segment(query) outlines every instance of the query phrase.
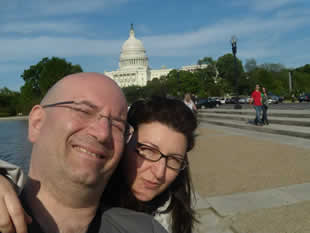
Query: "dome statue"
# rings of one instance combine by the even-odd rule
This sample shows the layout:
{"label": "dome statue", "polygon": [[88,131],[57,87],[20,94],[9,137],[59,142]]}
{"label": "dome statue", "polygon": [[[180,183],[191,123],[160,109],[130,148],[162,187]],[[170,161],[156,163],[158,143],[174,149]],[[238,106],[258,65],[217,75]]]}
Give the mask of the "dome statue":
{"label": "dome statue", "polygon": [[135,37],[135,33],[133,28],[133,24],[131,24],[130,32],[129,33],[129,37],[124,43],[121,50],[120,57],[119,66],[120,70],[134,68],[132,69],[143,68],[148,68],[148,57],[147,57],[145,49],[142,42]]}

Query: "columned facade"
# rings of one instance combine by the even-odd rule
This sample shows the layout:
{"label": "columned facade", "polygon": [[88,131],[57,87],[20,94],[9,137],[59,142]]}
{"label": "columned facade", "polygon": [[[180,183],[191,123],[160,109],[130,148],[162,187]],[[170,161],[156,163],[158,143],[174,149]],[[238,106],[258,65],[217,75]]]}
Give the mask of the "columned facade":
{"label": "columned facade", "polygon": [[[125,41],[121,49],[120,56],[119,65],[119,69],[115,71],[107,72],[103,72],[108,76],[118,83],[119,87],[125,87],[133,85],[144,86],[148,83],[146,82],[158,77],[165,76],[173,69],[164,68],[155,70],[149,68],[148,59],[145,48],[140,40],[136,39],[134,29],[132,24],[129,33],[129,38]],[[196,69],[205,67],[197,65],[183,66],[180,70],[187,70],[192,72]]]}

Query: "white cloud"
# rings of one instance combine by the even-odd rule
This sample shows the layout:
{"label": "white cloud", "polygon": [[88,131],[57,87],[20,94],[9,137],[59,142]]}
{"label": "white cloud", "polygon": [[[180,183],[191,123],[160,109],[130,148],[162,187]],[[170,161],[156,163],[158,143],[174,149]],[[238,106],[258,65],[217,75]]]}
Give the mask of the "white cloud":
{"label": "white cloud", "polygon": [[37,37],[39,38],[11,39],[4,39],[0,40],[0,49],[2,52],[2,56],[0,57],[0,61],[17,60],[25,60],[31,58],[40,58],[48,56],[58,56],[62,57],[79,56],[93,56],[114,55],[118,51],[120,51],[120,47],[122,42],[117,40],[113,41],[101,40],[77,39],[78,38],[65,38],[43,37]]}
{"label": "white cloud", "polygon": [[[260,58],[269,57],[273,55],[281,57],[281,53],[280,44],[287,46],[286,35],[309,24],[307,15],[284,14],[271,17],[256,17],[230,20],[226,19],[210,26],[203,27],[198,30],[189,32],[181,33],[147,36],[140,38],[145,46],[148,56],[159,56],[163,57],[184,56],[209,56],[216,57],[231,51],[229,40],[233,34],[238,37],[238,53],[243,59],[253,57]],[[42,36],[33,38],[13,39],[0,39],[0,46],[1,54],[0,61],[25,61],[29,59],[40,59],[47,56],[72,57],[99,56],[109,56],[118,57],[121,46],[125,39],[107,40],[97,40],[85,38],[79,37],[62,37]],[[72,31],[84,31],[84,36],[87,30],[83,30],[83,25],[68,22],[63,24],[58,24],[51,22],[45,22],[41,24],[12,24],[2,29],[8,31],[24,30],[24,32],[31,32],[41,31],[43,27],[50,31],[57,30],[60,32],[65,30],[70,26]],[[125,31],[124,39],[127,34]]]}
{"label": "white cloud", "polygon": [[232,35],[236,35],[240,39],[245,41],[254,38],[260,37],[264,38],[266,34],[277,34],[285,33],[293,29],[303,26],[308,23],[308,17],[295,17],[293,18],[272,18],[268,19],[264,18],[256,18],[240,20],[226,20],[215,25],[202,28],[200,30],[183,34],[162,35],[158,36],[151,36],[142,38],[146,47],[150,48],[154,54],[158,55],[161,54],[166,54],[170,51],[175,51],[175,55],[184,49],[189,49],[201,46],[211,47],[217,44],[224,43],[230,43],[228,42]]}
{"label": "white cloud", "polygon": [[260,11],[269,11],[285,7],[290,6],[292,6],[301,3],[306,3],[306,0],[236,0],[232,2],[233,5],[240,6],[246,6],[255,10]]}
{"label": "white cloud", "polygon": [[57,21],[51,22],[44,22],[39,22],[33,23],[27,22],[19,22],[6,24],[1,26],[0,28],[0,32],[3,33],[16,33],[29,34],[47,32],[68,33],[79,32],[83,32],[85,27],[82,25],[78,23],[70,22],[55,22]]}
{"label": "white cloud", "polygon": [[29,0],[1,0],[0,7],[0,12],[9,16],[13,12],[18,13],[19,11],[21,17],[34,15],[49,16],[63,15],[68,16],[68,15],[85,13],[96,12],[101,11],[109,7],[122,4],[127,2],[130,0],[92,0],[88,1],[82,0]]}

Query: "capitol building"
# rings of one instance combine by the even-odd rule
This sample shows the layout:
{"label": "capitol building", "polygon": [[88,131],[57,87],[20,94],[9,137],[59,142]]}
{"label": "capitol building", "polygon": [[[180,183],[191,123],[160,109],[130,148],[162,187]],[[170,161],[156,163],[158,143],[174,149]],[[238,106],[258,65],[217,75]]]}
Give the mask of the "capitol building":
{"label": "capitol building", "polygon": [[[119,87],[125,87],[135,85],[142,86],[146,86],[147,82],[155,78],[159,78],[162,76],[166,76],[172,69],[165,68],[159,69],[152,69],[149,67],[148,60],[145,49],[142,42],[138,39],[135,36],[133,25],[131,24],[130,32],[129,33],[129,37],[124,43],[121,49],[119,63],[119,69],[115,71],[107,72],[103,73],[108,76],[118,83]],[[180,70],[190,71],[192,72],[199,68],[204,68],[208,65],[204,64],[202,65],[193,65],[183,66]]]}

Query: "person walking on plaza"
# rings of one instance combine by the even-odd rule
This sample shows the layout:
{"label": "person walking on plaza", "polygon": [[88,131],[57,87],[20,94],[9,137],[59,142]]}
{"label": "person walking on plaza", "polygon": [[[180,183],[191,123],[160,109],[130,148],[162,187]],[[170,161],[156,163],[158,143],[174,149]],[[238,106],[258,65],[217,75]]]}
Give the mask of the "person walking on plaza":
{"label": "person walking on plaza", "polygon": [[266,88],[262,87],[262,94],[261,92],[262,100],[262,123],[266,125],[269,125],[269,123],[267,115],[268,105],[269,105],[268,101],[268,97],[267,93]]}
{"label": "person walking on plaza", "polygon": [[184,100],[183,101],[185,104],[186,105],[191,109],[194,113],[197,112],[197,109],[195,104],[191,97],[190,93],[186,93],[184,96]]}
{"label": "person walking on plaza", "polygon": [[262,105],[262,98],[260,90],[260,86],[257,84],[256,83],[256,87],[254,91],[252,92],[251,97],[251,104],[253,104],[253,106],[256,112],[256,116],[254,121],[255,125],[262,125],[261,117]]}

